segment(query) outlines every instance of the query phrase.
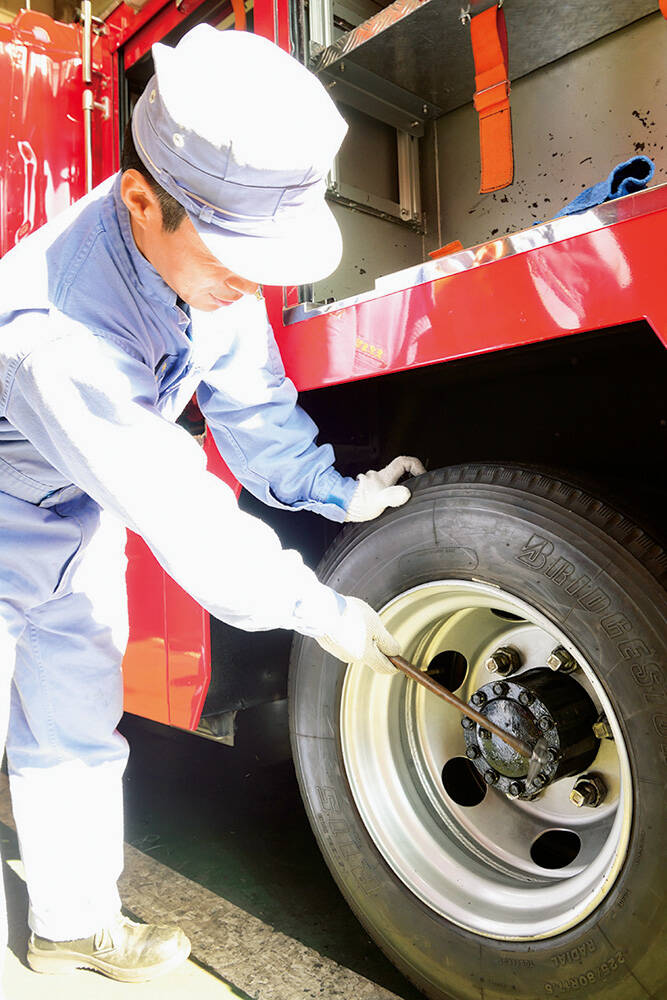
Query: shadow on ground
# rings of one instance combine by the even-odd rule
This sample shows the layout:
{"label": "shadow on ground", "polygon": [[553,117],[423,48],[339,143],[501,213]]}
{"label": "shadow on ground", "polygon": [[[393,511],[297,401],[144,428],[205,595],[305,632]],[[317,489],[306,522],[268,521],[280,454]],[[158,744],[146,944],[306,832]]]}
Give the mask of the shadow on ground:
{"label": "shadow on ground", "polygon": [[304,812],[291,762],[262,767],[230,748],[126,715],[120,727],[132,748],[125,784],[126,840],[140,850],[313,949],[391,991],[404,1000],[423,1000],[423,995],[410,985],[375,946],[349,909],[322,860]]}

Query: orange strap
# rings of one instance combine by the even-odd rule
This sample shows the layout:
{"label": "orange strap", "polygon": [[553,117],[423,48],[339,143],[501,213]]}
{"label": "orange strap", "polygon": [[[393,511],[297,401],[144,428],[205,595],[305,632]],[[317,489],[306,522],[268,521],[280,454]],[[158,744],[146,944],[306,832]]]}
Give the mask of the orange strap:
{"label": "orange strap", "polygon": [[245,31],[247,26],[246,21],[246,15],[244,3],[244,0],[231,0],[232,7],[234,15],[234,26],[235,30],[241,30]]}
{"label": "orange strap", "polygon": [[433,259],[437,259],[463,250],[463,246],[460,240],[455,240],[440,248],[429,252],[429,257]]}
{"label": "orange strap", "polygon": [[667,19],[667,0],[660,0],[660,9],[664,17]]}
{"label": "orange strap", "polygon": [[509,100],[510,86],[508,75],[508,44],[505,17],[501,7],[495,6],[471,18],[471,37],[475,69],[476,91],[474,95],[474,105],[479,117],[481,164],[481,193],[496,191],[512,183],[514,170],[510,104]]}

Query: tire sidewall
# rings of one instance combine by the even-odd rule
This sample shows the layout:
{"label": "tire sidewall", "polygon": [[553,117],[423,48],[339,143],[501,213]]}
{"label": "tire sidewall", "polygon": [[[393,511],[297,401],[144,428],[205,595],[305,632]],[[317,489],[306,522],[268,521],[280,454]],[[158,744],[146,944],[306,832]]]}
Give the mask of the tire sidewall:
{"label": "tire sidewall", "polygon": [[438,579],[474,580],[498,586],[532,606],[564,632],[591,664],[615,707],[629,754],[634,784],[634,817],[624,868],[602,904],[576,928],[544,941],[511,943],[484,938],[464,930],[436,914],[405,889],[375,848],[356,809],[342,762],[338,724],[345,667],[319,649],[312,640],[297,639],[293,652],[291,678],[292,739],[297,770],[310,819],[328,864],[354,911],[390,958],[429,996],[462,1000],[605,995],[608,1000],[660,996],[659,972],[649,958],[663,921],[658,886],[664,882],[660,859],[667,717],[664,708],[664,675],[660,656],[662,607],[655,579],[606,530],[542,496],[492,484],[428,483],[416,490],[410,505],[356,530],[346,531],[322,565],[322,579],[340,592],[357,595],[380,609],[399,593]]}

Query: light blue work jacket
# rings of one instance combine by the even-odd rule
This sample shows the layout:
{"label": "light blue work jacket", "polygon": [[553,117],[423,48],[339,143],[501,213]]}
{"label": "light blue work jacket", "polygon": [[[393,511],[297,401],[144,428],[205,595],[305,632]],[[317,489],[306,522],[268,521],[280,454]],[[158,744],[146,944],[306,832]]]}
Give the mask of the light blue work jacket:
{"label": "light blue work jacket", "polygon": [[[221,454],[242,485],[268,504],[293,509],[306,508],[342,522],[356,482],[335,472],[333,448],[314,444],[318,429],[296,403],[296,389],[286,377],[262,301],[250,296],[210,314],[179,307],[175,293],[138,251],[115,176],[18,245],[0,261],[0,492],[49,508],[83,491],[145,538],[167,570],[214,614],[247,628],[291,627],[317,635],[316,613],[305,609],[332,603],[294,553],[282,553],[273,532],[230,504],[227,488],[205,471],[203,454],[191,437],[174,423],[194,392]],[[245,596],[238,571],[228,594],[220,581],[221,568],[236,560],[253,564]],[[258,561],[264,566],[267,592],[257,583]]]}
{"label": "light blue work jacket", "polygon": [[[23,329],[43,326],[45,316],[56,310],[137,359],[154,376],[157,394],[155,406],[169,421],[178,418],[194,391],[221,454],[239,481],[258,498],[271,505],[311,509],[333,520],[342,521],[356,482],[342,477],[333,468],[334,455],[331,446],[315,446],[317,427],[296,403],[296,391],[284,371],[263,304],[246,301],[210,314],[179,308],[176,295],[137,249],[131,232],[129,214],[119,195],[119,174],[106,196],[99,189],[69,210],[66,231],[60,218],[20,244],[0,264],[0,335],[18,321]],[[0,412],[0,489],[36,503],[75,480],[74,475],[58,471],[41,455],[39,436],[28,442]],[[13,372],[29,351],[33,337],[27,332],[0,363],[3,402],[12,389]],[[14,277],[17,269],[24,271],[18,287]]]}

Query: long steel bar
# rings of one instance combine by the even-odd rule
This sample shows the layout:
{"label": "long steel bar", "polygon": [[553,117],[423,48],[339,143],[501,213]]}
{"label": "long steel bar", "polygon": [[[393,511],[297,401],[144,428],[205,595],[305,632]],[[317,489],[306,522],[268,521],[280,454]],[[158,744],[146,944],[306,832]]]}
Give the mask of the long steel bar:
{"label": "long steel bar", "polygon": [[407,660],[400,656],[388,656],[389,661],[408,677],[455,708],[460,712],[500,738],[518,753],[530,760],[533,754],[533,748],[521,740],[497,725],[453,694],[446,688],[438,683],[426,673],[419,670]]}

